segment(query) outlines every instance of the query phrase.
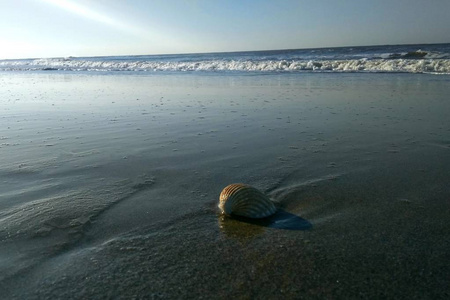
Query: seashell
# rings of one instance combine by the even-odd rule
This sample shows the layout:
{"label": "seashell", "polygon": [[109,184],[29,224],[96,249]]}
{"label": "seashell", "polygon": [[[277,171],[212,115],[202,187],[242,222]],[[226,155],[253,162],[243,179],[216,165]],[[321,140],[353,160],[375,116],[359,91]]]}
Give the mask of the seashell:
{"label": "seashell", "polygon": [[274,203],[263,193],[255,188],[245,184],[237,183],[235,184],[231,184],[223,189],[220,195],[220,201],[218,206],[223,214],[234,215],[251,218],[262,218],[267,217],[275,213],[277,209]]}

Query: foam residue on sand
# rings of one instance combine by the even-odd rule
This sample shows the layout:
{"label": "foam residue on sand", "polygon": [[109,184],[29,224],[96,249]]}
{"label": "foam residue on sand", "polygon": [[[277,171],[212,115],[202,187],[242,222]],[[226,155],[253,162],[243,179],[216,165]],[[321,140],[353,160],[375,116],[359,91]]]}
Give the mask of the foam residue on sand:
{"label": "foam residue on sand", "polygon": [[[93,220],[113,205],[118,203],[151,186],[154,180],[144,177],[133,180],[124,180],[116,182],[107,182],[103,179],[91,179],[90,185],[61,191],[52,194],[41,192],[49,195],[31,200],[19,205],[15,205],[0,212],[0,241],[2,245],[0,251],[7,260],[2,261],[2,280],[12,276],[19,276],[22,271],[29,269],[58,254],[69,249],[80,241]],[[40,194],[41,190],[37,188],[31,193]]]}

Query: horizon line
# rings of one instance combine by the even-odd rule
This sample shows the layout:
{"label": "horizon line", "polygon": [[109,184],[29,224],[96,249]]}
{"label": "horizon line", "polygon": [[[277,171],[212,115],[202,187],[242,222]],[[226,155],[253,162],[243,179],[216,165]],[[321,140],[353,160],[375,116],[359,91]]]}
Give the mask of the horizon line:
{"label": "horizon line", "polygon": [[81,56],[71,56],[73,55],[65,56],[39,57],[8,58],[0,58],[1,61],[10,60],[24,60],[37,59],[78,58],[97,58],[119,56],[127,57],[140,56],[168,56],[185,55],[208,54],[240,53],[254,52],[287,51],[304,50],[327,49],[345,48],[372,47],[395,46],[403,46],[426,45],[439,45],[450,44],[450,42],[444,42],[442,43],[417,43],[395,44],[382,44],[360,45],[333,46],[319,47],[293,48],[271,49],[247,50],[216,51],[206,52],[190,52],[168,53],[144,54],[131,54],[103,55]]}

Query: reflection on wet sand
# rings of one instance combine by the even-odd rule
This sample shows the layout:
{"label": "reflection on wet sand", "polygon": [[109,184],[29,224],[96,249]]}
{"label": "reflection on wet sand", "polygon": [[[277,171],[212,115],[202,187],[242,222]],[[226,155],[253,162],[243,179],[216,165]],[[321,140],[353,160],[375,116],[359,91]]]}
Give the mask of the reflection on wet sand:
{"label": "reflection on wet sand", "polygon": [[252,219],[243,217],[235,216],[220,215],[218,219],[219,228],[225,235],[232,238],[243,239],[251,238],[263,233],[266,228],[272,228],[290,230],[307,230],[312,228],[312,224],[308,221],[298,216],[282,210],[278,210],[275,214],[269,217],[261,219]]}

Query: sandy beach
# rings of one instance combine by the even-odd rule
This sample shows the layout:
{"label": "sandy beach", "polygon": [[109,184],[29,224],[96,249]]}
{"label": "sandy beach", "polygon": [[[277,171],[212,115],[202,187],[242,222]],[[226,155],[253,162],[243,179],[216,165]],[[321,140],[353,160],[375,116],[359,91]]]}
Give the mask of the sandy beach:
{"label": "sandy beach", "polygon": [[[0,281],[1,299],[100,299],[104,298],[199,299],[448,299],[450,268],[450,121],[450,81],[448,76],[421,74],[352,73],[242,74],[113,74],[40,72],[5,72],[0,74]],[[279,206],[279,213],[271,220],[256,222],[221,216],[217,207],[220,192],[226,185],[237,182],[247,183],[268,194]]]}

